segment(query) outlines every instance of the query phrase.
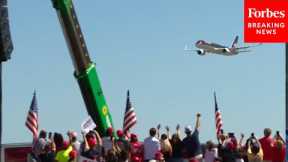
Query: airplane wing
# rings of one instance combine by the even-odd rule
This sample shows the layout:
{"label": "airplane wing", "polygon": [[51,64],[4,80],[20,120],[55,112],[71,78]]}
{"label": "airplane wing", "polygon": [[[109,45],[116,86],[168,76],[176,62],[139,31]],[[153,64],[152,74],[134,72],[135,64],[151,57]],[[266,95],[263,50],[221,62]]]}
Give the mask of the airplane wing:
{"label": "airplane wing", "polygon": [[246,52],[251,52],[251,50],[242,50],[237,52],[241,53]]}
{"label": "airplane wing", "polygon": [[258,44],[249,46],[238,47],[236,48],[237,50],[246,49],[259,46],[263,44],[261,43]]}

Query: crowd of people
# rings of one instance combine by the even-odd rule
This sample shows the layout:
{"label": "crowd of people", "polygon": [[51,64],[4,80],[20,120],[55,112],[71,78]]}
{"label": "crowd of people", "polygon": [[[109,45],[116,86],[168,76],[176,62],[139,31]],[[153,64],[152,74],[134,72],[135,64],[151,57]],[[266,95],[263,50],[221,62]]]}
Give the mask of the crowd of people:
{"label": "crowd of people", "polygon": [[[219,134],[217,143],[213,143],[212,141],[208,141],[204,144],[200,142],[199,136],[200,120],[200,116],[199,112],[196,116],[196,123],[194,129],[189,125],[184,128],[185,136],[182,140],[180,133],[180,125],[177,125],[175,133],[171,135],[169,127],[165,127],[166,132],[160,135],[161,126],[159,125],[155,128],[149,129],[149,136],[142,142],[139,141],[137,135],[132,133],[130,134],[125,133],[121,130],[114,131],[112,128],[108,128],[106,133],[109,136],[101,137],[96,130],[92,130],[87,133],[82,133],[83,139],[79,140],[76,132],[72,131],[67,131],[68,140],[65,140],[62,134],[56,133],[48,133],[44,130],[40,131],[38,139],[34,139],[32,152],[29,156],[29,161],[40,162],[128,162],[214,162],[285,162],[285,142],[278,131],[273,137],[271,128],[264,128],[264,136],[258,140],[253,133],[244,141],[243,133],[238,141],[233,133],[224,133],[223,131]],[[117,137],[114,136],[116,132]]]}

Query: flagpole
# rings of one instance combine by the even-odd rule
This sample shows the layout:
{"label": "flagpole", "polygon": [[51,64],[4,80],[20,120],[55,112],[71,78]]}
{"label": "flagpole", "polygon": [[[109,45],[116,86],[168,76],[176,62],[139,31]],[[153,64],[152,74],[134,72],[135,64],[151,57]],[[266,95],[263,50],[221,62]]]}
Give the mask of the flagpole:
{"label": "flagpole", "polygon": [[2,157],[2,61],[0,61],[0,161]]}

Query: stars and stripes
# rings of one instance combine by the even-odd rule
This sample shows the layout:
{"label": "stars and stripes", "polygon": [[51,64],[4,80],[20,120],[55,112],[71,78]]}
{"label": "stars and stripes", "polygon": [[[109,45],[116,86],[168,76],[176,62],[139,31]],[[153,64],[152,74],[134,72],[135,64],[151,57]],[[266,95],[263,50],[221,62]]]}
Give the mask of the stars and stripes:
{"label": "stars and stripes", "polygon": [[32,132],[34,138],[37,138],[38,134],[38,109],[37,105],[36,92],[34,92],[33,97],[27,117],[25,124],[30,131]]}
{"label": "stars and stripes", "polygon": [[216,132],[217,138],[221,133],[221,132],[223,125],[221,113],[218,107],[218,106],[216,98],[216,94],[214,91],[215,110],[215,120],[216,128]]}
{"label": "stars and stripes", "polygon": [[127,95],[126,108],[124,117],[123,130],[126,135],[131,127],[132,128],[135,125],[137,121],[136,116],[136,112],[135,114],[134,109],[130,101],[129,93],[129,89],[127,92]]}

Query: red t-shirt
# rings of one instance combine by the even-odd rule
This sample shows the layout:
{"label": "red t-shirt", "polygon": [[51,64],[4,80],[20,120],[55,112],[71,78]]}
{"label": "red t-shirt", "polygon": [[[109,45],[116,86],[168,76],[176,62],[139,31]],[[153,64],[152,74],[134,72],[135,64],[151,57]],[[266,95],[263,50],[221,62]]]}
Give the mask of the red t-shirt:
{"label": "red t-shirt", "polygon": [[143,148],[143,144],[139,142],[132,142],[130,143],[131,145],[131,161],[134,162],[142,162],[143,160],[143,150],[144,152]]}
{"label": "red t-shirt", "polygon": [[284,162],[285,160],[285,146],[283,145],[281,149],[280,147],[280,149],[275,146],[273,147],[272,156],[272,162]]}
{"label": "red t-shirt", "polygon": [[261,144],[261,146],[263,150],[263,160],[272,160],[272,155],[274,154],[272,154],[274,142],[272,137],[270,136],[268,137],[264,137],[259,140],[259,141]]}

